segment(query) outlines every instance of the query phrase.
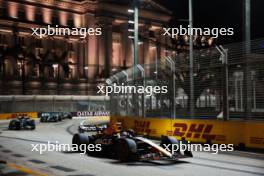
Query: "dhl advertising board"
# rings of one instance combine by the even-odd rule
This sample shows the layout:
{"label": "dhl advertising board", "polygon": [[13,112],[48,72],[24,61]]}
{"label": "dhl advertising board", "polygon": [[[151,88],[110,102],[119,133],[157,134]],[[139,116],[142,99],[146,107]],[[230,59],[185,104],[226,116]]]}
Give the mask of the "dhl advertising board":
{"label": "dhl advertising board", "polygon": [[131,128],[135,130],[138,134],[144,134],[148,135],[152,137],[159,137],[163,135],[175,136],[178,140],[184,139],[192,142],[196,142],[203,143],[210,142],[220,144],[233,144],[236,146],[243,144],[247,147],[258,148],[264,148],[264,122],[238,121],[209,120],[193,119],[177,119],[173,120],[169,119],[143,118],[121,117],[111,117],[111,123],[120,122],[125,129]]}
{"label": "dhl advertising board", "polygon": [[17,113],[4,113],[0,114],[0,120],[5,120],[15,118],[19,116],[30,116],[32,118],[36,118],[38,117],[38,113],[36,112],[19,112]]}

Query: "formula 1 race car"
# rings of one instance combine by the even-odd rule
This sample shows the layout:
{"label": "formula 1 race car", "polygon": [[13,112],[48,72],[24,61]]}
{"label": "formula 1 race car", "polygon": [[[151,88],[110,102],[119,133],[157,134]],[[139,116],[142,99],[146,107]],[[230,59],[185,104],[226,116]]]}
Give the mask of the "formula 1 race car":
{"label": "formula 1 race car", "polygon": [[20,116],[15,119],[12,119],[9,123],[9,130],[16,130],[27,129],[34,130],[36,127],[35,122],[36,121],[30,118],[31,117],[24,116]]}
{"label": "formula 1 race car", "polygon": [[80,123],[80,124],[78,129],[79,133],[89,132],[96,131],[102,131],[107,128],[107,125],[105,124],[101,124],[93,125],[88,122],[90,121],[84,120]]}
{"label": "formula 1 race car", "polygon": [[[98,134],[87,136],[89,135],[77,133],[73,136],[72,140],[72,144],[80,147],[80,146],[84,144],[88,146],[90,144],[96,145],[100,144],[102,151],[88,151],[88,154],[93,155],[97,155],[117,158],[118,159],[123,162],[130,161],[158,160],[166,159],[169,160],[176,160],[180,158],[192,157],[192,152],[187,150],[183,151],[178,150],[174,151],[170,151],[164,146],[176,145],[180,145],[176,138],[171,137],[167,136],[163,136],[159,145],[148,139],[135,135],[134,130],[123,131],[119,133],[114,132],[114,134],[112,129],[108,129],[113,127],[107,127],[103,133],[96,133]],[[108,132],[111,131],[111,133]]]}
{"label": "formula 1 race car", "polygon": [[62,113],[62,119],[72,119],[72,114],[67,112],[63,112],[65,113]]}
{"label": "formula 1 race car", "polygon": [[41,113],[40,118],[40,122],[55,122],[62,121],[62,117],[61,114],[57,113]]}

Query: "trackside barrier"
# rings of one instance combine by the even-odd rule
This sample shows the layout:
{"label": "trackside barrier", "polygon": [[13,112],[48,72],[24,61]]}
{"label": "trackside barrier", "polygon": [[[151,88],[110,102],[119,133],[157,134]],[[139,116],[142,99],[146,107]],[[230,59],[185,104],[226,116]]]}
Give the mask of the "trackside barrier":
{"label": "trackside barrier", "polygon": [[153,137],[161,137],[161,135],[165,135],[174,136],[179,140],[185,139],[192,142],[205,143],[228,144],[233,144],[236,146],[243,146],[251,148],[259,148],[264,149],[264,122],[242,121],[230,121],[216,120],[182,119],[174,119],[176,120],[168,119],[146,118],[141,118],[110,116],[111,123],[121,122],[124,129],[132,128],[138,133],[147,135]]}
{"label": "trackside barrier", "polygon": [[1,113],[0,116],[0,120],[5,120],[15,118],[18,116],[30,116],[32,118],[36,118],[38,117],[38,113],[36,112],[19,112],[17,113]]}

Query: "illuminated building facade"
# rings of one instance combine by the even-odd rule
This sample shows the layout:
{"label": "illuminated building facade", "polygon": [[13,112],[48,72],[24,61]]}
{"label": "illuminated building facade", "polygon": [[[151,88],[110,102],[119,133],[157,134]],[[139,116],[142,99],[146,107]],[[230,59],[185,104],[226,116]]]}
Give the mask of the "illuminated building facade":
{"label": "illuminated building facade", "polygon": [[[32,0],[0,0],[0,74],[1,78],[0,87],[0,95],[36,95],[40,94],[45,95],[59,94],[64,95],[81,95],[94,94],[97,90],[96,85],[104,82],[107,77],[123,69],[131,67],[133,63],[133,41],[129,38],[129,34],[128,30],[129,26],[128,21],[133,17],[127,10],[132,7],[131,0]],[[140,5],[139,31],[141,38],[139,45],[139,64],[146,64],[155,62],[155,59],[162,58],[167,55],[177,54],[164,46],[171,46],[171,40],[163,35],[162,27],[167,24],[171,17],[171,12],[166,9],[155,2],[151,0],[143,0]],[[71,28],[93,28],[100,27],[102,31],[102,35],[96,36],[87,36],[84,40],[78,36],[45,36],[41,38],[32,34],[31,28],[47,27],[47,25]]]}

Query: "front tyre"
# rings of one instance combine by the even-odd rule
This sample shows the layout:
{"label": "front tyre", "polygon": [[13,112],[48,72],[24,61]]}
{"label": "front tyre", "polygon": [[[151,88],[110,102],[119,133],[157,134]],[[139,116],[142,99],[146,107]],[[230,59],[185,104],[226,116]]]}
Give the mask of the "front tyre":
{"label": "front tyre", "polygon": [[133,160],[133,158],[136,154],[137,150],[137,145],[135,141],[131,139],[127,138],[120,138],[117,142],[117,156],[120,161],[125,162]]}

